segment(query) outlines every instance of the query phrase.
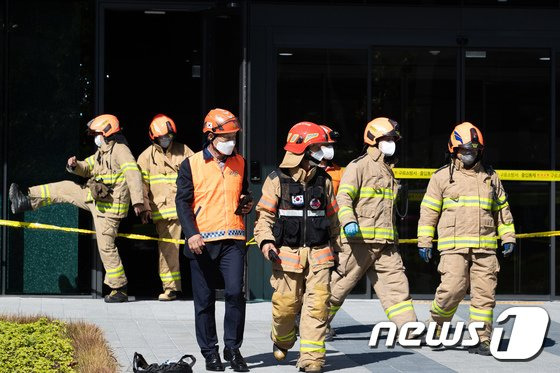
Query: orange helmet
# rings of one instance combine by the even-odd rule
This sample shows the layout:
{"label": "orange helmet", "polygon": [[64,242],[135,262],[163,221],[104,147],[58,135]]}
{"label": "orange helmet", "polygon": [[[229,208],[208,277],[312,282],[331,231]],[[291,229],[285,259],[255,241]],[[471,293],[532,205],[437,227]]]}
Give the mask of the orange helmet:
{"label": "orange helmet", "polygon": [[316,144],[323,144],[329,142],[328,135],[322,127],[312,122],[301,122],[294,125],[290,130],[287,137],[287,142],[284,148],[285,150],[295,154],[303,154],[309,145]]}
{"label": "orange helmet", "polygon": [[120,127],[119,122],[116,116],[109,114],[103,114],[96,117],[87,123],[88,130],[92,133],[101,133],[104,137],[108,137],[115,133],[120,132]]}
{"label": "orange helmet", "polygon": [[364,133],[364,143],[372,146],[376,144],[380,138],[385,137],[394,137],[398,141],[401,137],[398,128],[399,126],[397,122],[391,119],[384,117],[380,117],[374,119],[367,124]]}
{"label": "orange helmet", "polygon": [[151,141],[158,137],[166,135],[170,133],[174,135],[177,133],[176,126],[173,120],[169,117],[163,114],[157,114],[152,120],[149,129],[149,134]]}
{"label": "orange helmet", "polygon": [[241,129],[240,124],[236,116],[226,110],[217,108],[211,110],[206,116],[204,122],[203,133],[211,132],[216,134],[220,134],[233,133],[237,132]]}
{"label": "orange helmet", "polygon": [[455,153],[458,148],[474,149],[478,149],[482,150],[484,146],[484,142],[482,134],[480,130],[470,122],[463,122],[455,127],[453,131],[450,136],[450,139],[448,143],[448,148],[450,153]]}
{"label": "orange helmet", "polygon": [[327,135],[328,141],[328,143],[336,143],[340,135],[338,132],[338,131],[333,130],[329,127],[325,125],[320,125],[321,129],[322,127],[323,129]]}

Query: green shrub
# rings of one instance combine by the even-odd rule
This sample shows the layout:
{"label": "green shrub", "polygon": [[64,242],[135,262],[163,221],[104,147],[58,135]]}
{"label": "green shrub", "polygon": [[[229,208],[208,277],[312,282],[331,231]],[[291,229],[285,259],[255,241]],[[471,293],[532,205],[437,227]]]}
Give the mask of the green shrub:
{"label": "green shrub", "polygon": [[72,341],[68,338],[65,324],[60,321],[52,321],[46,318],[41,318],[34,322],[22,323],[0,320],[0,372],[39,372],[43,373],[60,372],[74,372],[72,366],[74,365]]}

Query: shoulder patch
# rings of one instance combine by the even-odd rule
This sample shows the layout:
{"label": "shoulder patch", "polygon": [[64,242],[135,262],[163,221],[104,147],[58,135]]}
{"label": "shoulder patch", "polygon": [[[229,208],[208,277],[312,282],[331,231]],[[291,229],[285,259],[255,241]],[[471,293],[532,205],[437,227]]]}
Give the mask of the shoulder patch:
{"label": "shoulder patch", "polygon": [[278,176],[277,172],[276,171],[276,170],[272,171],[268,176],[268,178],[270,178],[272,180],[276,179]]}

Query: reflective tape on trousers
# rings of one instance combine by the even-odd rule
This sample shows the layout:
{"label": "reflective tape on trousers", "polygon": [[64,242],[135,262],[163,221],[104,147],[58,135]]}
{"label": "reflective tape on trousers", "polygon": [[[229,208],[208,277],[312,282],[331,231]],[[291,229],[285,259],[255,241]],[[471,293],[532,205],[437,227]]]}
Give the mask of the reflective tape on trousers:
{"label": "reflective tape on trousers", "polygon": [[[54,225],[31,222],[24,222],[0,219],[0,226],[5,226],[15,228],[37,229],[44,230],[62,231],[63,232],[85,234],[95,234],[95,231],[78,228],[62,227]],[[179,240],[146,236],[147,235],[134,234],[118,233],[118,237],[136,240],[145,240],[167,242],[185,245],[185,240]],[[531,238],[543,238],[560,236],[560,231],[547,231],[545,232],[526,233],[516,234],[516,238],[520,239]],[[416,239],[398,239],[399,244],[415,244],[419,241]],[[257,245],[254,237],[246,242],[246,246]],[[437,242],[437,239],[432,241]]]}
{"label": "reflective tape on trousers", "polygon": [[[547,182],[560,181],[560,171],[554,170],[495,170],[502,181],[540,181]],[[394,168],[393,171],[397,179],[429,179],[431,176],[437,169],[420,168]]]}

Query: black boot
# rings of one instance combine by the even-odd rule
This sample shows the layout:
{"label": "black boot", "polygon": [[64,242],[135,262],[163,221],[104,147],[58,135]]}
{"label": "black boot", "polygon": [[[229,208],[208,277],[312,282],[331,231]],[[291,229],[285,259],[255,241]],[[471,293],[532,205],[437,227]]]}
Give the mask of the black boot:
{"label": "black boot", "polygon": [[209,371],[223,371],[226,369],[223,365],[219,354],[217,350],[210,355],[205,358],[206,362],[206,370]]}
{"label": "black boot", "polygon": [[114,289],[113,289],[110,294],[105,296],[104,301],[107,303],[117,303],[128,302],[127,287],[126,285],[120,288]]}
{"label": "black boot", "polygon": [[488,341],[482,341],[477,345],[469,348],[468,351],[469,353],[482,355],[485,356],[489,356],[491,355],[490,346],[490,342]]}
{"label": "black boot", "polygon": [[229,362],[232,369],[236,372],[249,372],[249,369],[243,357],[238,349],[234,349],[224,348],[224,360]]}
{"label": "black boot", "polygon": [[26,211],[32,210],[30,198],[21,191],[16,183],[11,183],[9,190],[9,199],[11,203],[11,210],[13,214],[17,214]]}

